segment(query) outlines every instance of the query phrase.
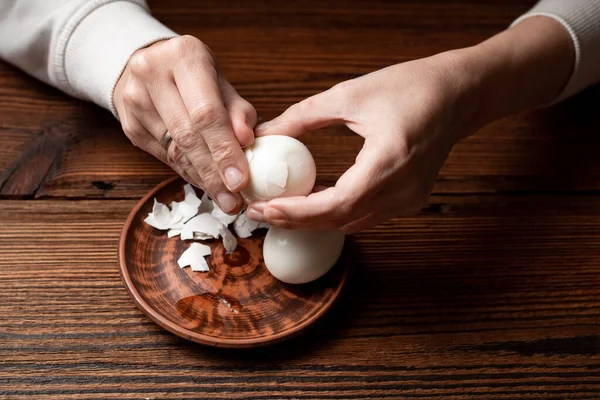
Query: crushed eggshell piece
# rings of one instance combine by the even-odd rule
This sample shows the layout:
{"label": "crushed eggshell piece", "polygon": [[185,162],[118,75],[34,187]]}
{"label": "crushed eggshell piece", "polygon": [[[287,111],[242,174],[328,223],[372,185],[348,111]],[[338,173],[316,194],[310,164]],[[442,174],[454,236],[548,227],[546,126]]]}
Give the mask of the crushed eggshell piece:
{"label": "crushed eggshell piece", "polygon": [[[217,204],[212,201],[205,192],[200,200],[191,184],[184,185],[185,199],[181,202],[172,201],[168,207],[154,199],[153,209],[144,221],[158,230],[167,230],[167,236],[171,238],[179,235],[182,240],[206,240],[222,238],[223,245],[227,253],[233,252],[237,247],[237,238],[227,226],[233,224],[233,229],[239,238],[249,238],[254,230],[262,228],[270,228],[268,224],[254,221],[248,218],[245,212],[235,215],[229,215],[222,211]],[[205,257],[211,254],[210,247],[200,243],[192,243],[188,249],[182,253],[177,262],[181,268],[188,266],[194,271],[207,272],[209,267]],[[285,186],[287,178],[287,169],[283,172],[274,172],[270,178],[270,185],[281,189],[281,185]],[[248,157],[252,158],[252,152],[249,150],[250,155]]]}
{"label": "crushed eggshell piece", "polygon": [[254,221],[248,218],[245,212],[242,212],[234,222],[233,226],[235,233],[241,238],[247,238],[251,236],[253,231],[257,229],[259,222]]}
{"label": "crushed eggshell piece", "polygon": [[184,217],[179,210],[179,203],[175,201],[170,202],[172,222],[177,223],[181,221]]}
{"label": "crushed eggshell piece", "polygon": [[168,224],[171,220],[171,213],[169,209],[166,205],[159,202],[155,197],[153,207],[152,214],[156,222],[164,225]]}
{"label": "crushed eggshell piece", "polygon": [[270,167],[267,173],[266,177],[265,188],[267,195],[272,196],[279,196],[284,192],[287,185],[288,172],[288,168],[286,163],[282,161],[275,161]]}
{"label": "crushed eggshell piece", "polygon": [[177,211],[184,219],[188,220],[198,214],[199,209],[198,207],[188,203],[185,201],[178,203]]}
{"label": "crushed eggshell piece", "polygon": [[181,234],[181,230],[179,229],[170,229],[167,233],[168,238],[171,238],[177,236]]}
{"label": "crushed eggshell piece", "polygon": [[198,214],[206,213],[210,214],[213,210],[215,206],[214,202],[212,201],[206,192],[202,196],[201,200],[201,204],[198,210]]}
{"label": "crushed eggshell piece", "polygon": [[267,223],[263,222],[262,222],[258,224],[257,229],[270,229],[271,227],[271,225]]}
{"label": "crushed eggshell piece", "polygon": [[185,184],[184,187],[185,199],[184,201],[188,204],[197,207],[199,207],[201,203],[201,199],[198,198],[196,193],[194,189],[190,184]]}
{"label": "crushed eggshell piece", "polygon": [[178,260],[178,265],[182,268],[189,266],[191,267],[192,271],[207,272],[209,271],[209,267],[205,257],[211,255],[211,249],[209,246],[198,243],[192,243],[188,249],[184,251]]}
{"label": "crushed eggshell piece", "polygon": [[153,211],[146,217],[144,221],[148,224],[157,229],[162,230],[166,230],[170,229],[175,228],[181,223],[181,216],[177,213],[173,213],[166,205],[161,203],[154,199]]}
{"label": "crushed eggshell piece", "polygon": [[227,226],[234,222],[237,219],[238,215],[231,215],[227,214],[219,208],[217,204],[214,204],[214,207],[212,211],[211,210],[211,215],[221,222],[223,225]]}
{"label": "crushed eggshell piece", "polygon": [[237,240],[230,230],[225,226],[223,226],[220,231],[220,234],[223,240],[223,245],[227,253],[232,253],[237,247]]}
{"label": "crushed eggshell piece", "polygon": [[181,239],[185,240],[194,239],[194,233],[199,233],[209,235],[216,240],[219,236],[221,234],[219,233],[220,229],[223,224],[210,214],[203,213],[194,217],[187,222],[184,226],[181,233]]}

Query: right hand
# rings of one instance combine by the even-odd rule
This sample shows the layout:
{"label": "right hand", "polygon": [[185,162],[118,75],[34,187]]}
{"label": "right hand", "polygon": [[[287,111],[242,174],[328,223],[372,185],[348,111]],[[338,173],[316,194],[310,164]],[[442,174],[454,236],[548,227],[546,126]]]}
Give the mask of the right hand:
{"label": "right hand", "polygon": [[[219,71],[210,49],[199,40],[189,35],[158,42],[133,54],[128,63],[114,90],[113,101],[124,131],[131,142],[170,166],[188,182],[206,191],[224,211],[231,214],[239,211],[244,203],[238,192],[247,184],[249,177],[248,165],[242,147],[251,144],[254,138],[253,129],[258,118],[254,107],[241,97]],[[165,151],[161,143],[167,131],[172,135],[173,140]]]}

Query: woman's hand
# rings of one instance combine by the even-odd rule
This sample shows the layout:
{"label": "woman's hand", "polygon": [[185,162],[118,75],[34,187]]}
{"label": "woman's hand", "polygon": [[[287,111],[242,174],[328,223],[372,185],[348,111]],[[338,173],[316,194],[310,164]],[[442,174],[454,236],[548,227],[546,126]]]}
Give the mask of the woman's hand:
{"label": "woman's hand", "polygon": [[469,135],[485,124],[512,112],[553,101],[567,81],[574,62],[573,44],[568,33],[559,22],[545,17],[535,17],[527,20],[479,45],[389,67],[341,84],[292,106],[280,116],[257,129],[257,135],[283,134],[295,136],[334,124],[344,124],[366,139],[355,164],[339,179],[334,187],[313,193],[306,197],[283,198],[250,205],[248,212],[249,218],[265,221],[284,228],[337,228],[347,233],[354,233],[394,217],[415,214],[425,205],[436,177],[455,142]]}
{"label": "woman's hand", "polygon": [[426,59],[395,65],[356,79],[344,82],[326,91],[294,105],[277,118],[258,127],[257,135],[284,134],[298,137],[308,131],[336,124],[344,124],[365,139],[363,147],[356,159],[356,163],[338,180],[335,186],[303,197],[275,199],[267,203],[256,203],[250,206],[249,216],[284,228],[338,228],[347,233],[352,233],[371,227],[392,217],[418,213],[426,202],[435,178],[456,140],[464,134],[469,114],[463,95],[469,77],[457,74],[459,68],[452,55],[447,53]]}
{"label": "woman's hand", "polygon": [[[154,44],[137,52],[132,56],[115,88],[113,99],[124,131],[132,143],[169,165],[187,181],[206,190],[225,212],[232,213],[237,212],[243,203],[239,192],[248,182],[248,165],[241,147],[253,142],[253,131],[257,118],[255,109],[243,99],[220,73],[209,48],[196,38],[189,36],[182,36]],[[164,149],[162,143],[167,130],[174,140]]]}

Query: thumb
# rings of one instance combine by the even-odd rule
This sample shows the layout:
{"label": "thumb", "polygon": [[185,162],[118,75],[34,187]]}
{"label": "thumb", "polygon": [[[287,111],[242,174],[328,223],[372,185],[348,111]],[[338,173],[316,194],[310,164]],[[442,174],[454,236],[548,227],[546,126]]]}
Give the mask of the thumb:
{"label": "thumb", "polygon": [[308,131],[320,129],[331,125],[340,124],[345,122],[342,111],[345,97],[337,85],[328,90],[308,98],[289,107],[284,113],[272,120],[259,125],[255,130],[256,136],[279,135],[284,135],[297,137]]}

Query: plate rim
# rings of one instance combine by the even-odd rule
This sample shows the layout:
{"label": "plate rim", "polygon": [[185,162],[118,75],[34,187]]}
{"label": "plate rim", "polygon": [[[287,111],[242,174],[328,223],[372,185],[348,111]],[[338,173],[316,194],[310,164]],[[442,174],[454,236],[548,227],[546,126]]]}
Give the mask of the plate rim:
{"label": "plate rim", "polygon": [[[134,218],[138,213],[142,206],[160,190],[177,180],[185,181],[180,176],[174,176],[161,182],[142,197],[130,212],[121,230],[118,249],[119,271],[122,281],[128,293],[140,311],[157,324],[168,331],[182,338],[201,344],[215,347],[232,348],[246,348],[263,346],[281,342],[299,334],[311,327],[323,317],[333,306],[339,298],[347,282],[348,274],[348,264],[344,263],[344,269],[340,283],[334,291],[329,301],[314,314],[303,322],[285,331],[261,338],[247,339],[231,339],[221,338],[200,333],[183,327],[166,318],[144,301],[134,284],[129,274],[125,257],[126,240]],[[344,249],[346,259],[348,249]]]}

